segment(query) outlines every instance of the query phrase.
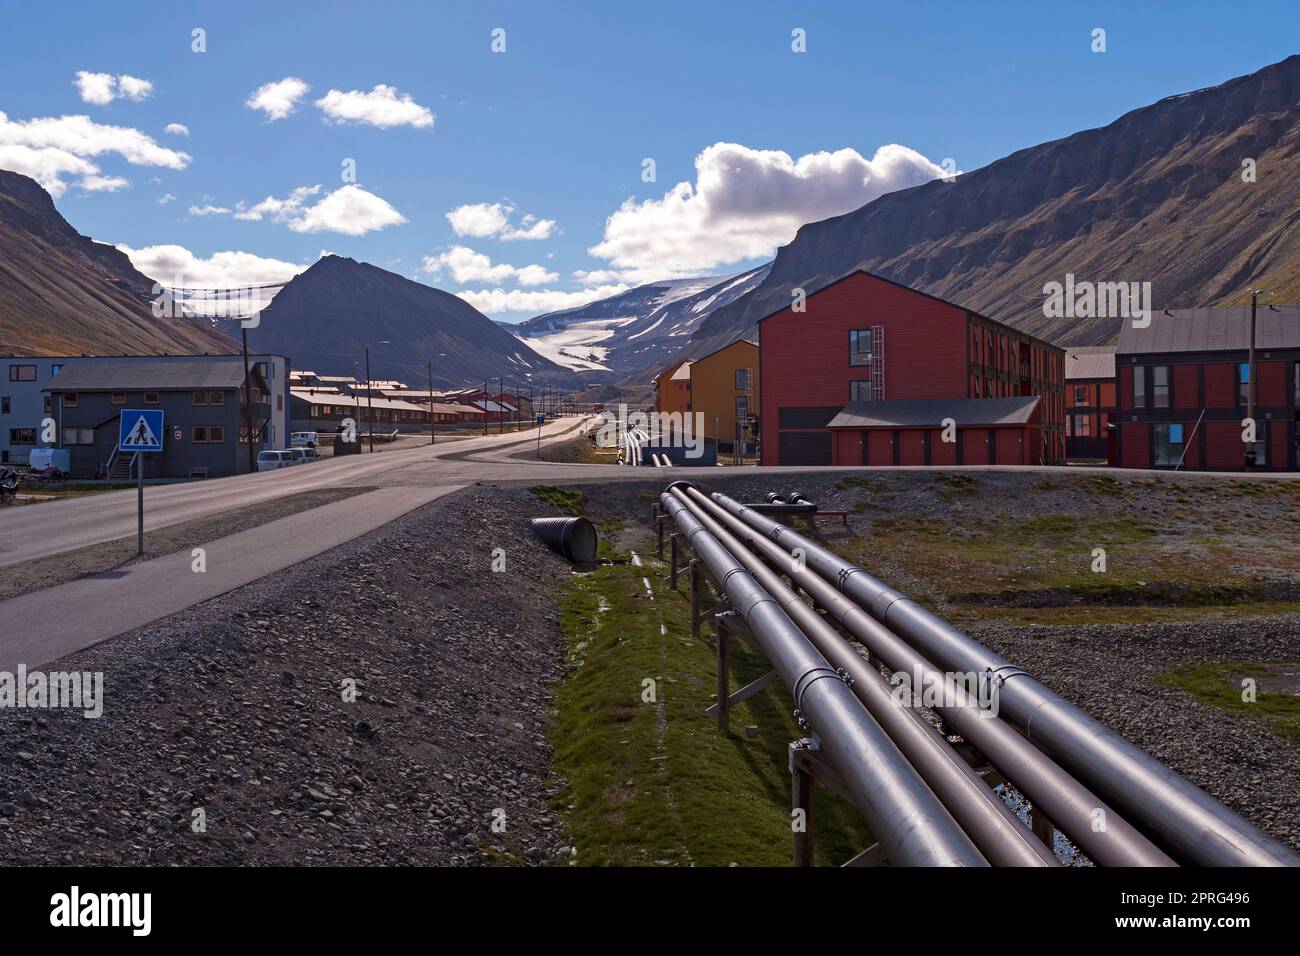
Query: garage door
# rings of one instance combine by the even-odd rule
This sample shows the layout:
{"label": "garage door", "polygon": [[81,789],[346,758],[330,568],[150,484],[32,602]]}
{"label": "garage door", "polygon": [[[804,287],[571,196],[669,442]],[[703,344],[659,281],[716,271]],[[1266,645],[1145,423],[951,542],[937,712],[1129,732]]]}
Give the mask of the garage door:
{"label": "garage door", "polygon": [[832,436],[829,430],[813,432],[781,432],[779,436],[779,459],[781,465],[830,465],[832,457]]}

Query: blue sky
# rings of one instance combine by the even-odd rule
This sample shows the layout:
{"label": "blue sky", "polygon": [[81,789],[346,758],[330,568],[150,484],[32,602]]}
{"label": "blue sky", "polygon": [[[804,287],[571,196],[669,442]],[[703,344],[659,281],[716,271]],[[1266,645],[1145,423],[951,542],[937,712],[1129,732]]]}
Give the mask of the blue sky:
{"label": "blue sky", "polygon": [[[773,2],[263,3],[0,4],[0,113],[0,166],[44,176],[65,216],[83,233],[127,248],[146,273],[185,266],[187,284],[206,285],[283,278],[330,250],[457,292],[495,316],[516,320],[658,277],[734,273],[765,260],[802,222],[854,208],[883,191],[930,179],[947,158],[966,171],[1027,146],[1102,124],[1161,97],[1221,82],[1284,58],[1300,21],[1295,3],[1040,4]],[[246,104],[256,89],[292,78],[310,87],[281,119]],[[1092,53],[1092,30],[1106,29],[1106,52]],[[194,28],[206,31],[206,53],[191,52]],[[806,30],[806,53],[791,51],[795,28]],[[493,29],[505,29],[505,53],[491,51]],[[638,204],[607,226],[607,218],[631,198]],[[356,161],[355,183],[341,178],[346,159]],[[643,182],[644,159],[655,162],[655,182]],[[460,234],[447,216],[463,206]],[[90,130],[66,118],[89,116]]]}

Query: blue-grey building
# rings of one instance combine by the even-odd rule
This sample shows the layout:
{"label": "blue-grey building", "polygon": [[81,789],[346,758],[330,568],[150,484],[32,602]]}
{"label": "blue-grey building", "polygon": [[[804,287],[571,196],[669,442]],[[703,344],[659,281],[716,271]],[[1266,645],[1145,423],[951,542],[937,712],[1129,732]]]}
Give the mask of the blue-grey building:
{"label": "blue-grey building", "polygon": [[163,452],[145,455],[144,477],[177,479],[227,476],[250,470],[249,434],[254,454],[263,447],[272,420],[272,395],[256,364],[251,364],[246,390],[243,363],[215,357],[202,361],[175,362],[166,357],[142,357],[129,361],[67,365],[44,384],[61,447],[69,450],[71,475],[78,479],[107,478],[125,480],[131,477],[130,455],[116,452],[121,414],[124,409],[158,409],[164,413]]}
{"label": "blue-grey building", "polygon": [[[56,377],[66,371],[83,366],[105,367],[146,362],[155,368],[217,362],[234,365],[242,376],[243,358],[239,355],[99,356],[0,356],[0,463],[26,464],[32,450],[41,447],[65,447],[59,427],[61,407],[53,401],[49,388]],[[268,354],[249,355],[250,368],[258,373],[267,386],[270,418],[258,436],[259,450],[285,448],[289,443],[289,362],[284,356]],[[51,419],[56,427],[48,430],[42,426]]]}

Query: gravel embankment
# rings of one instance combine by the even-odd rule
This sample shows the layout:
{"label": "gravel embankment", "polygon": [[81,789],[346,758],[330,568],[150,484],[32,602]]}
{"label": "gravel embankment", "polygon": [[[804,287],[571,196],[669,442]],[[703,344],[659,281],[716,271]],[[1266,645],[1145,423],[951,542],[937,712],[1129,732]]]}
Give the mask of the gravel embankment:
{"label": "gravel embankment", "polygon": [[[552,815],[546,723],[552,684],[563,672],[564,644],[553,601],[569,569],[530,536],[526,518],[550,512],[523,489],[473,487],[433,503],[383,529],[283,572],[66,659],[56,669],[104,672],[106,713],[96,721],[68,711],[0,710],[0,856],[12,864],[477,864],[501,859],[506,851],[529,864],[568,860],[563,831]],[[506,572],[491,573],[492,548],[505,548]],[[342,686],[356,681],[356,702],[343,702]],[[492,832],[495,810],[504,811],[505,832]],[[206,833],[194,833],[196,809],[206,816]]]}

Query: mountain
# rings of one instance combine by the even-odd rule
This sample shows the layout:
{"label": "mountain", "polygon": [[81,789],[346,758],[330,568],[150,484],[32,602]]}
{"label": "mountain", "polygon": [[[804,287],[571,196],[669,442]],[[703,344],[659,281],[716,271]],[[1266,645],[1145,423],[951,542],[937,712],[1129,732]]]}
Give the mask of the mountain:
{"label": "mountain", "polygon": [[185,318],[156,318],[153,314],[153,281],[135,269],[123,252],[79,234],[57,211],[50,195],[31,178],[0,169],[0,353],[29,354],[149,354],[193,352],[231,353],[237,343],[214,329],[208,321]]}
{"label": "mountain", "polygon": [[[250,349],[288,355],[295,368],[323,374],[346,374],[364,378],[363,347],[370,346],[370,375],[376,379],[398,379],[417,389],[427,382],[426,363],[432,361],[434,387],[470,386],[499,377],[522,383],[569,385],[576,381],[572,372],[539,355],[459,297],[365,263],[329,254],[287,283],[260,315],[259,324],[248,332]],[[237,337],[240,333],[238,321],[219,323]]]}
{"label": "mountain", "polygon": [[[1272,292],[1272,302],[1297,301],[1300,290],[1300,188],[1300,55],[1255,73],[1134,110],[1109,125],[1026,149],[948,182],[939,180],[881,197],[851,213],[803,226],[791,243],[780,249],[766,280],[749,295],[713,312],[697,332],[690,351],[704,352],[753,331],[757,319],[788,304],[793,287],[813,290],[859,267],[957,303],[1061,344],[1102,344],[1116,341],[1121,318],[1046,318],[1043,287],[1072,273],[1078,280],[1150,282],[1156,309],[1241,303],[1255,286]],[[1253,160],[1256,182],[1243,182],[1245,160]]]}
{"label": "mountain", "polygon": [[513,327],[529,346],[556,362],[581,374],[585,382],[608,383],[648,366],[656,366],[683,347],[713,310],[732,302],[756,288],[766,275],[770,263],[742,274],[655,282],[576,308],[538,316]]}

